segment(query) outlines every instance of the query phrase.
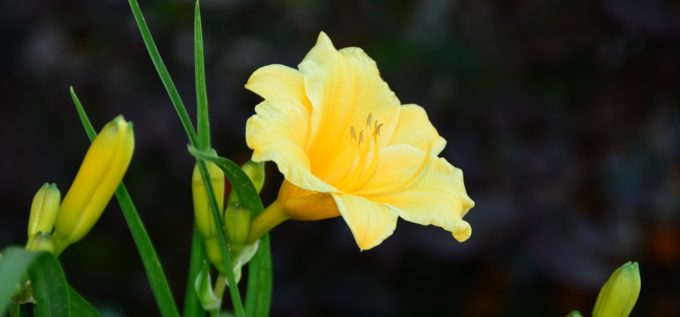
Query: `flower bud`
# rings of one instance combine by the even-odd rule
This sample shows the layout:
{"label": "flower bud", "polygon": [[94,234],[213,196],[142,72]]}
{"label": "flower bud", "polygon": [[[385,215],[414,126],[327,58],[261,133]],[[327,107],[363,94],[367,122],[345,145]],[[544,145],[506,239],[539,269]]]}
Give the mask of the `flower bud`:
{"label": "flower bud", "polygon": [[257,192],[259,193],[263,187],[265,180],[265,174],[264,163],[260,162],[248,161],[241,166],[241,167],[245,174],[249,177],[253,184]]}
{"label": "flower bud", "polygon": [[31,239],[40,232],[45,233],[51,233],[53,229],[59,207],[59,205],[61,198],[60,192],[55,184],[44,183],[35,195],[32,202],[31,207],[27,232],[29,241]]}
{"label": "flower bud", "polygon": [[29,239],[26,245],[25,250],[37,252],[40,251],[44,251],[52,253],[54,252],[54,244],[50,234],[48,233],[39,232]]}
{"label": "flower bud", "polygon": [[[246,243],[248,237],[250,226],[250,213],[248,209],[242,208],[239,202],[238,197],[234,191],[230,193],[224,221],[225,229],[233,253],[237,255],[242,249]],[[264,163],[259,163],[251,161],[246,161],[241,167],[244,172],[249,178],[253,184],[258,194],[264,185],[265,177]]]}
{"label": "flower bud", "polygon": [[244,246],[248,237],[250,222],[250,213],[248,209],[239,207],[234,207],[233,209],[231,204],[225,213],[225,218],[224,223],[228,239],[234,253],[238,253]]}
{"label": "flower bud", "polygon": [[625,316],[629,316],[638,298],[641,287],[641,281],[637,262],[628,262],[623,265],[614,271],[608,280],[603,286],[600,291],[593,311],[593,317]]}
{"label": "flower bud", "polygon": [[101,215],[121,181],[128,167],[132,157],[134,146],[134,137],[132,123],[126,121],[122,116],[118,116],[104,126],[89,148],[76,176],[59,209],[53,236],[56,254],[60,254],[67,246],[81,239],[89,232]]}
{"label": "flower bud", "polygon": [[[198,164],[196,164],[193,171],[192,178],[192,190],[195,220],[198,230],[205,240],[216,237],[215,226],[207,191],[204,185]],[[224,202],[225,179],[223,171],[216,165],[210,162],[206,162],[208,172],[217,203],[220,215],[222,214]]]}

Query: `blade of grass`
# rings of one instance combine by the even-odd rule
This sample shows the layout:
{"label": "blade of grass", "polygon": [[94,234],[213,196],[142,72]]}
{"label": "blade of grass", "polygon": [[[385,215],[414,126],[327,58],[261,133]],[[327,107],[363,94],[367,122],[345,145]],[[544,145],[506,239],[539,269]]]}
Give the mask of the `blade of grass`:
{"label": "blade of grass", "polygon": [[[256,254],[249,264],[248,273],[248,285],[246,297],[246,312],[249,317],[263,317],[268,316],[271,302],[272,290],[272,271],[270,247],[270,241],[267,233],[260,240],[260,245]],[[263,205],[250,179],[237,164],[230,160],[225,158],[219,157],[208,151],[201,151],[189,146],[189,152],[199,159],[203,159],[216,164],[224,171],[243,206],[249,209],[253,218],[263,211]]]}
{"label": "blade of grass", "polygon": [[194,16],[194,37],[195,43],[194,47],[195,67],[195,80],[197,104],[197,132],[199,141],[198,148],[205,150],[210,149],[210,130],[207,94],[207,90],[205,74],[204,52],[203,45],[203,40],[201,20],[199,1],[197,0],[195,5]]}
{"label": "blade of grass", "polygon": [[197,298],[194,286],[194,282],[201,269],[202,263],[205,256],[202,245],[202,238],[194,224],[192,239],[191,254],[185,294],[183,313],[183,316],[187,317],[204,316],[204,311]]}
{"label": "blade of grass", "polygon": [[[155,67],[165,87],[187,135],[189,142],[193,147],[198,145],[196,133],[187,113],[186,109],[157,49],[142,13],[136,0],[128,0],[129,3],[143,40]],[[199,160],[197,161],[204,185],[206,187],[208,196],[215,225],[216,231],[220,232],[223,227],[218,206],[216,200],[205,162]],[[245,316],[245,313],[238,288],[232,270],[226,270],[230,287],[229,288],[230,294],[236,315],[240,317]],[[218,242],[222,256],[224,261],[225,267],[231,267],[231,257],[227,247],[225,235],[218,235]]]}
{"label": "blade of grass", "polygon": [[185,106],[171,77],[159,53],[138,3],[136,0],[128,0],[129,4],[142,37],[144,43],[148,51],[150,57],[177,113],[191,144],[198,144],[197,140],[197,136],[190,118]]}
{"label": "blade of grass", "polygon": [[[180,316],[176,305],[168,282],[157,254],[133,202],[124,184],[121,182],[116,192],[116,197],[137,248],[155,299],[162,316]],[[89,119],[82,105],[73,88],[74,87],[70,87],[70,93],[88,138],[92,141],[96,136],[96,132]]]}
{"label": "blade of grass", "polygon": [[[194,49],[195,59],[195,78],[197,105],[197,123],[199,145],[202,149],[206,149],[210,148],[210,139],[209,118],[207,98],[207,92],[205,80],[205,69],[203,55],[203,43],[199,4],[197,0],[195,7],[195,22],[194,29],[195,45]],[[204,312],[202,305],[199,303],[194,286],[194,282],[201,269],[203,258],[205,257],[202,245],[202,239],[194,224],[192,239],[190,262],[185,294],[184,311],[183,316],[188,317],[202,316]]]}

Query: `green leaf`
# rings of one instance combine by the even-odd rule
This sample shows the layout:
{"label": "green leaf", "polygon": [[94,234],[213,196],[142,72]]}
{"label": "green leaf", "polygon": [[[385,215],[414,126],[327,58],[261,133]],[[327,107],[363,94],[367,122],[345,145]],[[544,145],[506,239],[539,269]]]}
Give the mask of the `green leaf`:
{"label": "green leaf", "polygon": [[204,261],[201,270],[195,280],[194,285],[195,290],[203,309],[209,311],[217,309],[221,306],[222,299],[215,294],[212,287],[212,283],[210,273],[210,267],[207,262]]}
{"label": "green leaf", "polygon": [[5,311],[12,297],[24,280],[27,272],[31,282],[33,296],[36,302],[34,312],[36,316],[71,316],[70,288],[66,281],[63,271],[57,259],[51,253],[43,252],[38,253],[27,251],[18,247],[9,247],[3,252],[3,256],[0,262],[0,281],[4,281],[0,285],[0,314]]}
{"label": "green leaf", "polygon": [[70,307],[71,312],[72,316],[85,317],[98,317],[103,316],[88,302],[76,291],[71,287],[69,287]]}
{"label": "green leaf", "polygon": [[201,20],[199,1],[197,0],[195,4],[194,17],[194,35],[195,79],[197,106],[197,123],[198,129],[197,133],[199,142],[197,146],[201,149],[206,150],[210,148],[210,131],[206,81],[205,74],[204,52],[203,47],[203,40]]}
{"label": "green leaf", "polygon": [[[147,232],[132,200],[124,184],[121,182],[116,192],[117,199],[138,251],[149,281],[153,294],[162,316],[180,316],[165,275],[160,261]],[[73,88],[71,86],[70,93],[86,133],[91,142],[96,137],[96,133]]]}
{"label": "green leaf", "polygon": [[3,315],[15,293],[20,290],[24,280],[25,280],[25,274],[30,266],[36,258],[37,253],[28,252],[18,247],[9,247],[3,251],[0,261],[0,284],[0,315]]}
{"label": "green leaf", "polygon": [[[246,312],[248,316],[253,317],[268,316],[270,308],[272,292],[272,267],[271,262],[270,241],[267,233],[260,240],[260,245],[258,251],[249,264],[249,270],[248,285],[246,297]],[[250,179],[241,169],[237,164],[227,158],[219,157],[208,151],[201,151],[189,146],[189,152],[197,158],[202,160],[206,160],[214,163],[222,169],[229,180],[241,203],[244,207],[250,210],[253,220],[264,208],[255,188]]]}
{"label": "green leaf", "polygon": [[[197,136],[189,116],[176,88],[158,51],[140,8],[136,0],[129,0],[130,6],[141,35],[153,63],[179,117],[189,141],[192,146],[198,146]],[[204,162],[198,160],[198,164],[202,177],[203,181],[208,193],[211,210],[215,223],[216,230],[219,232],[223,226],[219,216],[221,212],[217,206],[214,191],[210,182],[206,166]],[[241,317],[245,315],[238,288],[230,286],[229,290],[233,305],[237,316]],[[218,235],[218,241],[225,265],[225,267],[229,267],[231,261],[225,238],[221,235]],[[233,273],[227,269],[227,278],[231,285],[236,285]]]}
{"label": "green leaf", "polygon": [[248,267],[248,283],[246,297],[246,313],[251,317],[264,317],[269,316],[272,294],[273,281],[272,270],[272,266],[269,234],[265,234],[260,239],[260,245],[258,251],[251,261]]}
{"label": "green leaf", "polygon": [[70,292],[70,288],[66,281],[64,273],[57,259],[50,253],[39,253],[36,257],[35,261],[29,269],[29,274],[33,291],[33,295],[36,301],[34,312],[37,317],[48,316],[54,317],[59,316],[71,316]]}
{"label": "green leaf", "polygon": [[154,65],[161,80],[180,119],[191,144],[198,144],[196,133],[185,106],[171,77],[160,55],[138,3],[136,0],[129,0],[129,4],[143,40],[153,64]]}

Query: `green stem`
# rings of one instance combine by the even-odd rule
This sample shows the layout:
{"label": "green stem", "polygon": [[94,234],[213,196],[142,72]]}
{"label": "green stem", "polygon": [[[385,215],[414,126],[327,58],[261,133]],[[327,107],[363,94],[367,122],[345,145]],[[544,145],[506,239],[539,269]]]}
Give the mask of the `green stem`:
{"label": "green stem", "polygon": [[10,304],[9,311],[9,316],[12,317],[20,317],[21,315],[21,309],[19,304]]}
{"label": "green stem", "polygon": [[[115,194],[138,251],[153,293],[162,316],[180,316],[158,256],[133,202],[124,184],[121,182],[117,189]],[[73,88],[74,87],[70,87],[70,93],[88,138],[92,141],[96,137],[96,133]]]}
{"label": "green stem", "polygon": [[205,256],[202,244],[203,244],[202,237],[194,225],[192,237],[191,255],[190,259],[189,270],[187,279],[184,305],[183,316],[188,317],[192,317],[203,316],[203,310],[197,297],[194,286],[195,280],[201,269],[202,263]]}

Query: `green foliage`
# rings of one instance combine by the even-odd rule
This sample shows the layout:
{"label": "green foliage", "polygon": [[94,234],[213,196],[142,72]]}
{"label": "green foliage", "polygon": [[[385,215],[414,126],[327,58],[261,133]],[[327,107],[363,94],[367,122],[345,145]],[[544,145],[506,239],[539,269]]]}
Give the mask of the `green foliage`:
{"label": "green foliage", "polygon": [[[35,302],[34,315],[39,317],[80,316],[88,317],[93,316],[101,316],[94,307],[78,294],[67,282],[63,271],[59,262],[53,254],[45,252],[31,252],[19,247],[9,247],[3,251],[3,256],[0,260],[0,281],[4,281],[0,285],[0,315],[6,310],[13,296],[23,288],[26,277],[30,278],[30,292]],[[19,310],[18,305],[14,305],[15,312]]]}
{"label": "green foliage", "polygon": [[[120,206],[137,248],[151,286],[152,291],[162,316],[179,316],[179,313],[157,254],[133,202],[124,184],[121,182],[115,194]],[[88,138],[92,141],[96,136],[96,132],[89,119],[82,105],[73,88],[71,86],[70,93]]]}

